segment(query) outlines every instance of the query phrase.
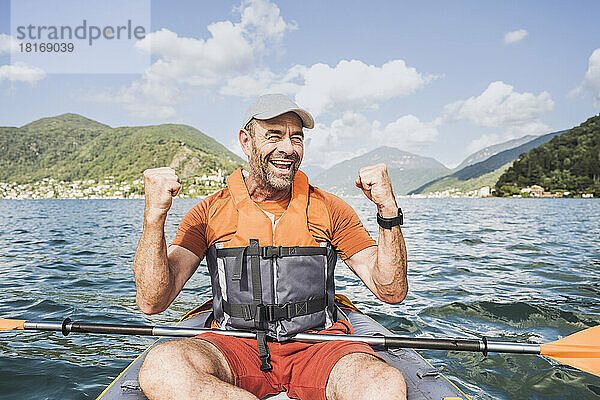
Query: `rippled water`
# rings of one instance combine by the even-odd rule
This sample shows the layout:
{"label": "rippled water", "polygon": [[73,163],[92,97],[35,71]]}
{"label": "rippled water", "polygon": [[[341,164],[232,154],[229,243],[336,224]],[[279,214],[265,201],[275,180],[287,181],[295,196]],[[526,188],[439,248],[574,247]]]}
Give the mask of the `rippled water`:
{"label": "rippled water", "polygon": [[[338,291],[351,297],[358,306],[395,332],[420,336],[486,337],[499,340],[547,342],[600,323],[600,200],[555,199],[399,199],[405,213],[404,233],[409,255],[409,295],[401,305],[382,305],[342,263],[337,273]],[[141,230],[143,200],[0,200],[0,316],[4,318],[60,320],[67,316],[79,320],[120,323],[173,323],[186,311],[210,297],[209,277],[202,265],[167,312],[149,318],[136,309],[132,262]],[[152,342],[153,338],[73,334],[67,337],[51,332],[1,332],[0,337],[0,399],[60,399],[95,398],[133,358]],[[538,356],[465,353],[426,351],[421,353],[436,366],[444,366],[447,376],[474,399],[594,399],[600,397],[600,379]],[[171,241],[181,217],[198,201],[193,199],[177,199],[167,221],[166,236]],[[349,199],[372,234],[377,233],[373,206],[365,199]]]}

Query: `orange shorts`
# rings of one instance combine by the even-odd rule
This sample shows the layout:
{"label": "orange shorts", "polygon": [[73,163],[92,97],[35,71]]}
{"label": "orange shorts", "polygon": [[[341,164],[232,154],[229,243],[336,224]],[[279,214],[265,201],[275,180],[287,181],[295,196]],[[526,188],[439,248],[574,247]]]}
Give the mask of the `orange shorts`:
{"label": "orange shorts", "polygon": [[[368,344],[340,340],[336,341],[316,343],[288,342],[284,343],[268,342],[273,370],[266,372],[261,371],[256,340],[223,336],[216,333],[205,333],[195,337],[208,341],[217,347],[225,357],[233,373],[235,385],[248,391],[260,398],[281,392],[286,391],[289,397],[296,398],[303,400],[326,399],[326,387],[329,376],[334,366],[342,357],[351,353],[367,353],[383,360]],[[337,334],[353,334],[353,330],[347,321],[337,321],[333,326],[318,333]]]}

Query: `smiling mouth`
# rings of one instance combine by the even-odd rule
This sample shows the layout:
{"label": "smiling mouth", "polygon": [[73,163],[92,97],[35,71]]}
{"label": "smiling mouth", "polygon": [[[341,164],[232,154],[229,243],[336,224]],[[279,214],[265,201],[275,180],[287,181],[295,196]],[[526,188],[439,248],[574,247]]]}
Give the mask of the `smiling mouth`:
{"label": "smiling mouth", "polygon": [[282,173],[286,174],[290,172],[291,172],[294,162],[291,160],[270,160],[269,163],[273,166],[274,166],[276,170]]}

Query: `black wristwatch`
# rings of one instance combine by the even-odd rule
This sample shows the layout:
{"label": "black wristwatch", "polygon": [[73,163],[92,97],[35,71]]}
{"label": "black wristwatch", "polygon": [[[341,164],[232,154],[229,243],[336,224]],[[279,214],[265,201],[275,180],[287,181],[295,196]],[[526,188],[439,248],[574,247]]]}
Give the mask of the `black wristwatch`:
{"label": "black wristwatch", "polygon": [[384,228],[385,229],[390,229],[394,226],[398,226],[403,224],[403,213],[401,209],[402,208],[398,208],[398,216],[396,217],[390,218],[386,218],[382,217],[378,212],[377,215],[377,221],[380,227]]}

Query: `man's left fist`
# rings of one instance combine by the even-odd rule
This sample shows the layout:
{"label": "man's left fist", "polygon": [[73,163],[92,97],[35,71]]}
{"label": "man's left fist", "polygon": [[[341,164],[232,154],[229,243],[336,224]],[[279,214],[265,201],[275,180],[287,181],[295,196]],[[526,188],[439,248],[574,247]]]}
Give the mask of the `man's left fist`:
{"label": "man's left fist", "polygon": [[359,175],[354,184],[362,190],[366,197],[376,204],[380,215],[385,218],[393,217],[397,216],[398,209],[390,180],[387,171],[387,166],[383,163],[364,167],[359,170]]}

